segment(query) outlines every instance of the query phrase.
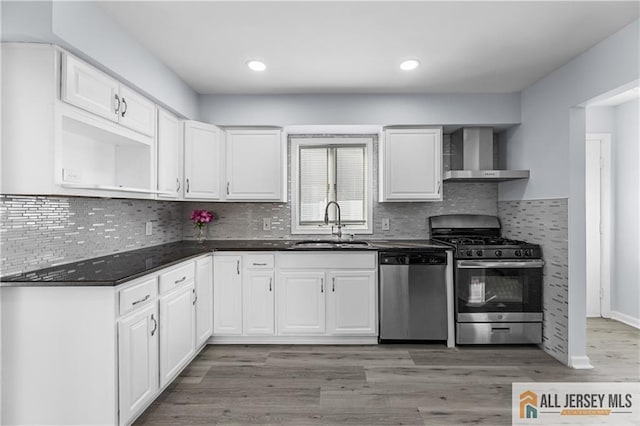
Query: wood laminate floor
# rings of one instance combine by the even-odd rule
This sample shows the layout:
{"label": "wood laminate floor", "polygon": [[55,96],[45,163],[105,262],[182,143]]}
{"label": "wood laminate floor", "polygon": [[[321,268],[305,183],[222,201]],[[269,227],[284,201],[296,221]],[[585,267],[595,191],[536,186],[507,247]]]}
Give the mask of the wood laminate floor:
{"label": "wood laminate floor", "polygon": [[135,425],[256,424],[412,425],[511,424],[511,383],[536,381],[611,382],[640,381],[640,331],[612,320],[588,319],[588,351],[594,370],[571,370],[534,346],[468,346],[448,349],[442,345],[302,346],[288,345],[209,345],[159,397],[137,421]]}

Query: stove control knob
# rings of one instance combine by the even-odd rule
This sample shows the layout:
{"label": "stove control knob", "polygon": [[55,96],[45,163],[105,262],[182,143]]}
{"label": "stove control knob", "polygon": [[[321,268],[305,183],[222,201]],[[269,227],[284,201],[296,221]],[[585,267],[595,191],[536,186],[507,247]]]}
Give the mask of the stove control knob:
{"label": "stove control knob", "polygon": [[519,257],[522,256],[522,251],[518,249],[519,250],[515,250],[515,256]]}
{"label": "stove control knob", "polygon": [[477,250],[476,253],[477,256],[483,256],[483,250]]}
{"label": "stove control knob", "polygon": [[467,250],[466,253],[467,256],[473,256],[473,251],[471,250]]}
{"label": "stove control knob", "polygon": [[497,257],[501,257],[502,255],[502,251],[500,250],[495,250],[495,256]]}
{"label": "stove control knob", "polygon": [[524,251],[524,255],[527,256],[531,256],[532,254],[531,250],[529,249],[525,249]]}

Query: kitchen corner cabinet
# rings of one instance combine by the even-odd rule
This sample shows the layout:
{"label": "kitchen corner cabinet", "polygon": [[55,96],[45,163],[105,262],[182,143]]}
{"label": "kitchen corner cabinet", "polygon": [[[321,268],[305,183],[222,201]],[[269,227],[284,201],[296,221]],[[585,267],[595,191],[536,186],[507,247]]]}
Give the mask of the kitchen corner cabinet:
{"label": "kitchen corner cabinet", "polygon": [[442,185],[442,128],[399,128],[387,127],[384,132],[384,136],[380,148],[380,167],[379,182],[380,192],[379,197],[380,201],[441,201],[443,196]]}
{"label": "kitchen corner cabinet", "polygon": [[281,129],[227,128],[225,132],[226,164],[226,182],[225,195],[227,200],[260,201],[286,201],[286,162],[283,158],[285,152]]}
{"label": "kitchen corner cabinet", "polygon": [[202,200],[217,200],[221,199],[223,148],[220,129],[214,125],[193,121],[184,121],[184,184],[183,195],[185,199]]}
{"label": "kitchen corner cabinet", "polygon": [[[31,195],[53,195],[142,198],[150,199],[155,197],[156,185],[155,142],[155,105],[99,71],[62,50],[51,45],[27,43],[2,43],[2,125],[1,190],[2,194]],[[116,93],[126,114],[122,117],[122,109],[116,109]],[[121,102],[120,94],[124,95],[125,103]]]}
{"label": "kitchen corner cabinet", "polygon": [[183,262],[118,286],[0,287],[2,348],[2,408],[0,424],[46,424],[129,425],[137,418],[195,356],[200,348],[196,343],[208,339],[207,325],[200,324],[202,318],[210,317],[211,311],[203,301],[210,297],[202,287],[210,286],[210,255]]}
{"label": "kitchen corner cabinet", "polygon": [[176,116],[158,107],[157,128],[157,182],[158,198],[178,199],[182,198],[183,182],[183,140],[182,123]]}

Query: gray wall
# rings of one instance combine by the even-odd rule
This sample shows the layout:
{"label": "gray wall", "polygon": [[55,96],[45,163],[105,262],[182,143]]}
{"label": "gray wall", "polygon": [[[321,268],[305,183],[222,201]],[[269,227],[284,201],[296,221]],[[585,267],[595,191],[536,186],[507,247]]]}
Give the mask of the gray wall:
{"label": "gray wall", "polygon": [[532,177],[526,181],[505,182],[499,185],[499,200],[523,200],[568,198],[569,237],[568,242],[568,289],[567,302],[569,307],[568,324],[568,364],[576,366],[588,364],[586,353],[586,330],[585,171],[585,112],[582,104],[598,95],[636,83],[640,74],[640,20],[632,23],[526,89],[521,93],[521,117],[522,125],[507,131],[506,140],[508,147],[506,154],[507,164],[515,168],[530,168]]}
{"label": "gray wall", "polygon": [[612,294],[612,310],[627,317],[626,319],[640,326],[640,253],[637,248],[640,240],[640,211],[639,207],[640,175],[639,171],[640,161],[640,141],[639,120],[640,114],[639,101],[635,100],[615,107],[615,134],[612,141],[613,198],[613,220],[614,226],[612,262],[613,283]]}
{"label": "gray wall", "polygon": [[152,98],[164,106],[188,118],[198,118],[198,98],[196,93],[162,62],[143,47],[106,14],[100,8],[97,2],[85,1],[26,1],[4,1],[0,3],[2,19],[2,41],[33,41],[60,45],[108,72],[117,76],[123,81]]}
{"label": "gray wall", "polygon": [[[182,240],[182,223],[186,220],[182,215],[182,205],[176,202],[87,198],[1,195],[0,200],[0,253],[1,275],[23,272],[129,250]],[[145,221],[152,221],[153,236],[145,236]]]}
{"label": "gray wall", "polygon": [[389,95],[382,94],[376,95],[210,95],[200,96],[200,120],[220,125],[276,125],[359,124],[397,125],[406,124],[439,125],[513,125],[520,122],[520,97],[518,93],[507,94]]}

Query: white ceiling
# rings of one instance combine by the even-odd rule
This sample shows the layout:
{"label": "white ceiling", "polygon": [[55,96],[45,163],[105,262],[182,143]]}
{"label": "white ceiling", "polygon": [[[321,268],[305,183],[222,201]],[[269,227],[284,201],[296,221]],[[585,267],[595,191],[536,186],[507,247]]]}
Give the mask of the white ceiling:
{"label": "white ceiling", "polygon": [[[232,1],[140,1],[111,1],[99,3],[101,7],[138,41],[172,69],[197,92],[203,94],[368,93],[497,93],[520,91],[637,18],[640,3],[636,1],[617,2],[607,1],[530,2],[320,1]],[[406,58],[418,58],[423,65],[412,72],[400,71],[399,63]],[[250,58],[266,62],[267,70],[261,73],[250,71],[245,65]]]}

